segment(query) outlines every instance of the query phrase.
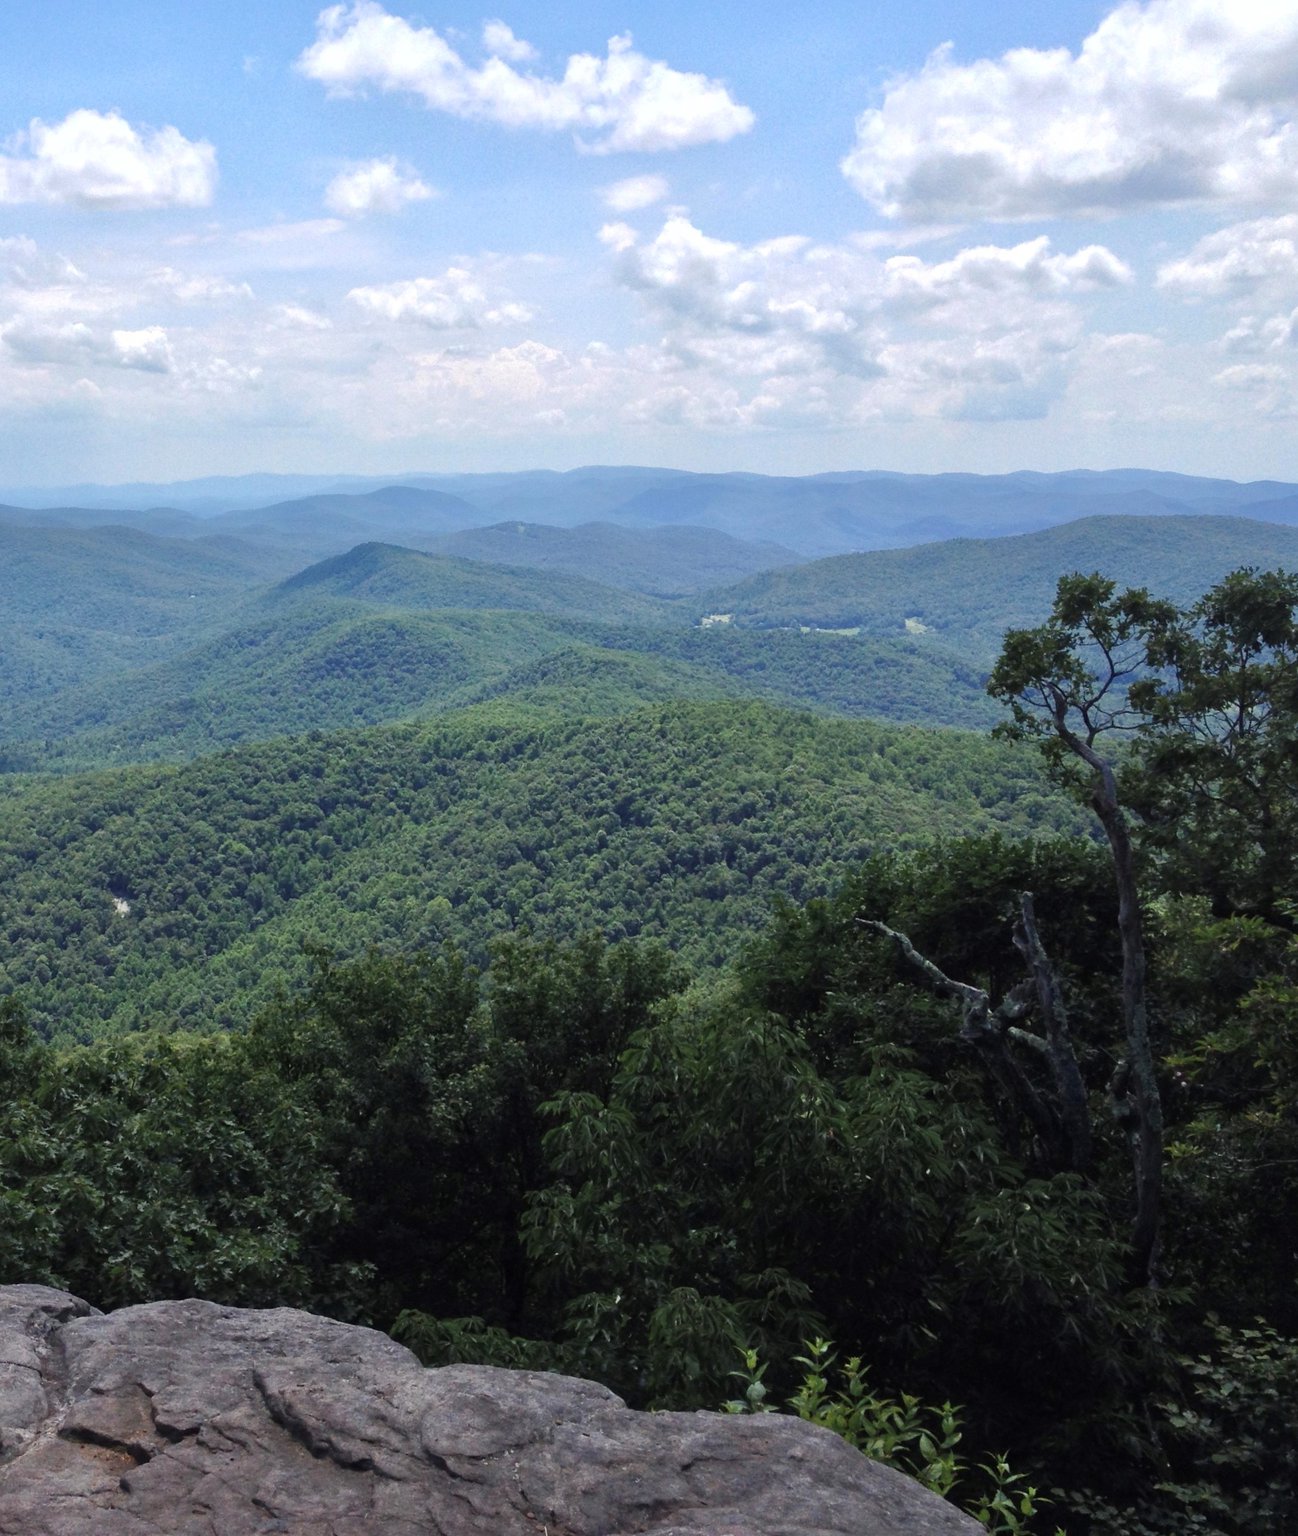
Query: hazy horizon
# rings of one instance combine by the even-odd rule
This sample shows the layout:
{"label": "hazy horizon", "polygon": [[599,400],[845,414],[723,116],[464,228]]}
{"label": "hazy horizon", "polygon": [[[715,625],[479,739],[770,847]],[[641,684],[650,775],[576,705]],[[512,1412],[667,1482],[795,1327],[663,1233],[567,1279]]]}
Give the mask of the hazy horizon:
{"label": "hazy horizon", "polygon": [[563,11],[521,0],[497,14],[449,0],[433,9],[377,0],[208,4],[11,0],[0,15],[7,111],[0,125],[0,480],[12,486],[155,483],[258,472],[383,478],[620,464],[799,476],[871,467],[901,473],[1103,470],[1133,465],[1218,478],[1298,480],[1298,89],[1298,10],[1252,0],[963,4],[928,0],[890,14],[830,0],[809,14],[767,3],[580,0]]}

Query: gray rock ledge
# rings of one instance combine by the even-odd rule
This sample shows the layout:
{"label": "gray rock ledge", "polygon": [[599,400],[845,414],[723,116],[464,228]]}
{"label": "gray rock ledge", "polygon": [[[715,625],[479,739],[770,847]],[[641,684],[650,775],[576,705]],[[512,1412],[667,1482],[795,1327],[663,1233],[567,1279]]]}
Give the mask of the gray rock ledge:
{"label": "gray rock ledge", "polygon": [[104,1315],[69,1294],[37,1285],[0,1286],[0,1536],[425,1536],[910,1536],[975,1536],[983,1527],[907,1478],[867,1460],[831,1433],[786,1417],[634,1412],[600,1385],[564,1377],[469,1366],[425,1370],[407,1350],[379,1333],[289,1309],[241,1310],[193,1300],[140,1305]]}

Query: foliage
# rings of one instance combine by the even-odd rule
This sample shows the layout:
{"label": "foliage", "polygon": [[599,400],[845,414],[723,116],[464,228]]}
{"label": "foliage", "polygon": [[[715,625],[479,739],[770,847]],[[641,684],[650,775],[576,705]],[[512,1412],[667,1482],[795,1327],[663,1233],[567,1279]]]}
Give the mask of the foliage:
{"label": "foliage", "polygon": [[1170,888],[1203,892],[1217,917],[1254,914],[1285,928],[1293,925],[1283,903],[1295,895],[1294,865],[1298,852],[1298,759],[1293,748],[1298,728],[1298,576],[1240,569],[1212,588],[1186,614],[1151,637],[1149,660],[1156,671],[1133,686],[1132,701],[1147,719],[1124,788],[1142,819],[1145,843],[1159,854],[1162,878]]}
{"label": "foliage", "polygon": [[259,1068],[235,1039],[138,1036],[129,1041],[58,1051],[36,1041],[12,1002],[3,1005],[3,1135],[0,1139],[0,1272],[7,1279],[40,1280],[72,1289],[105,1308],[165,1296],[200,1294],[222,1302],[257,1305],[287,1302],[350,1311],[371,1273],[367,1263],[339,1264],[326,1254],[331,1238],[349,1219],[349,1206],[330,1167],[322,1163],[322,1130],[292,1087]]}
{"label": "foliage", "polygon": [[[963,1438],[960,1410],[947,1401],[938,1408],[906,1392],[891,1398],[871,1390],[860,1356],[839,1365],[837,1386],[832,1379],[837,1358],[828,1340],[816,1339],[805,1343],[806,1354],[795,1358],[806,1370],[788,1405],[801,1419],[830,1429],[872,1459],[909,1474],[927,1488],[972,1513],[993,1536],[1028,1536],[1043,1501],[1022,1474],[1014,1473],[1004,1455],[997,1455],[973,1468],[956,1452]],[[744,1369],[730,1373],[744,1384],[744,1397],[726,1402],[725,1410],[732,1413],[772,1412],[763,1381],[766,1368],[755,1349],[744,1349]]]}
{"label": "foliage", "polygon": [[1183,1395],[1155,1403],[1165,1460],[1153,1487],[1132,1489],[1124,1509],[1091,1492],[1063,1494],[1063,1502],[1094,1536],[1183,1536],[1251,1536],[1293,1530],[1298,1519],[1298,1457],[1292,1430],[1298,1415],[1298,1341],[1280,1336],[1264,1323],[1233,1329],[1209,1315],[1204,1350],[1180,1357]]}
{"label": "foliage", "polygon": [[1220,517],[1089,517],[1015,538],[952,539],[905,548],[839,556],[754,576],[711,599],[718,611],[733,611],[736,623],[755,625],[804,624],[832,628],[860,626],[869,635],[901,635],[907,618],[919,620],[931,633],[919,637],[920,644],[940,643],[988,665],[994,660],[1006,628],[1034,626],[1051,604],[1060,571],[1101,570],[1118,585],[1152,586],[1178,604],[1191,604],[1206,587],[1246,561],[1263,567],[1298,563],[1298,530],[1274,525]]}
{"label": "foliage", "polygon": [[[1294,930],[1293,585],[1243,573],[1183,610],[1091,577],[1066,582],[1053,618],[1009,647],[1102,728],[1132,725],[1118,754],[1135,905],[1145,926],[1152,1051],[1167,1106],[1166,1289],[1129,1290],[1121,1263],[1130,1207],[1130,1148],[1100,1110],[1122,1056],[1113,872],[1074,809],[1019,748],[966,735],[796,714],[743,696],[802,701],[823,712],[957,716],[980,679],[975,639],[1028,600],[1045,568],[988,599],[966,569],[912,551],[917,583],[947,571],[925,620],[968,649],[956,659],[929,635],[857,636],[719,627],[585,614],[391,608],[465,580],[485,603],[497,578],[521,603],[536,573],[496,577],[377,550],[342,559],[219,627],[187,630],[168,554],[136,611],[157,618],[161,661],[98,700],[68,691],[39,717],[69,754],[190,753],[291,727],[306,734],[213,753],[179,768],[4,779],[0,800],[0,1272],[71,1286],[102,1306],[175,1294],[311,1308],[389,1326],[430,1362],[466,1359],[595,1375],[638,1403],[697,1408],[720,1399],[743,1346],[747,1407],[787,1401],[968,1503],[980,1461],[985,1524],[1012,1532],[1047,1481],[1071,1535],[1199,1530],[1219,1536],[1292,1525],[1298,1187],[1298,958]],[[1021,974],[1011,918],[1024,889],[1066,993],[1082,1076],[1099,1132],[1085,1173],[1054,1173],[1026,1116],[984,1075],[951,1014],[858,919],[900,928],[947,973],[1003,997]],[[87,635],[33,636],[19,659],[76,677]],[[920,587],[857,594],[885,629]],[[1208,547],[1193,530],[1172,578],[1225,553],[1216,529]],[[310,728],[438,709],[424,722],[325,734]],[[1112,536],[1135,567],[1166,542],[1130,527]],[[1099,699],[1091,661],[1116,661]],[[204,643],[176,664],[182,632]]]}
{"label": "foliage", "polygon": [[824,892],[877,845],[916,845],[942,829],[1049,826],[1075,814],[1045,791],[1039,768],[1025,753],[965,735],[816,719],[753,704],[660,705],[613,720],[521,719],[503,705],[429,724],[281,741],[214,755],[179,769],[135,769],[82,779],[0,783],[0,996],[20,988],[37,1027],[64,1036],[162,1024],[204,1029],[244,1021],[273,998],[276,986],[305,982],[304,940],[356,957],[372,942],[413,951],[452,938],[479,964],[498,935],[521,930],[557,940],[598,927],[610,938],[661,937],[694,963],[720,964],[738,934],[759,930],[776,891],[796,900]]}

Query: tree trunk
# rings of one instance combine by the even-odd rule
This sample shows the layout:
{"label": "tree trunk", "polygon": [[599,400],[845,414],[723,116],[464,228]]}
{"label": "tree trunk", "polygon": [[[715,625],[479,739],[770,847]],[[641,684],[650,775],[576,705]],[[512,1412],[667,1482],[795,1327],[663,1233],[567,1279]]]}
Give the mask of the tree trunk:
{"label": "tree trunk", "polygon": [[1118,800],[1112,768],[1090,750],[1081,754],[1096,771],[1090,800],[1111,847],[1118,897],[1118,924],[1123,958],[1122,991],[1127,1057],[1119,1107],[1133,1158],[1136,1204],[1132,1233],[1132,1269],[1139,1282],[1155,1288],[1159,1282],[1159,1250],[1163,1148],[1163,1117],[1150,1037],[1146,991],[1146,958],[1131,839]]}

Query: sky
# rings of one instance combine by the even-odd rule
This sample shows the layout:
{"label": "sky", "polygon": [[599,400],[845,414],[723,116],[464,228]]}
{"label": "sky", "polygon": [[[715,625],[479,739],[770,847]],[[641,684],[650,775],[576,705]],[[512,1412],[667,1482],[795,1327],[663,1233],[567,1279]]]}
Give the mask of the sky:
{"label": "sky", "polygon": [[916,471],[1149,467],[1243,479],[1298,479],[1298,4],[1293,0],[1150,0],[1113,7],[1081,0],[928,0],[881,8],[850,0],[690,0],[503,0],[499,11],[448,1],[359,0],[326,8],[288,0],[3,0],[0,25],[0,481],[11,485],[168,479],[259,471],[377,474],[634,463],[799,474],[850,468]]}

